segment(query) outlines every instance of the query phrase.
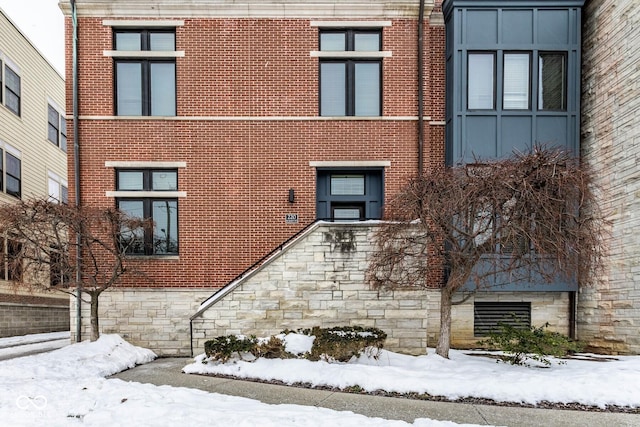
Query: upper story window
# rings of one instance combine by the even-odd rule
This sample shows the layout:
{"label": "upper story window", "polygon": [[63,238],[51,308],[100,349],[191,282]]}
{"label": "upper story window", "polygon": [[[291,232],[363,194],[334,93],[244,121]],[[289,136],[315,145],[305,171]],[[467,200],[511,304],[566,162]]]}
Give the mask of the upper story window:
{"label": "upper story window", "polygon": [[[481,52],[469,52],[467,58],[467,109],[472,110],[496,110],[496,83],[501,82],[501,97],[500,101],[502,110],[530,110],[534,108],[541,111],[566,111],[567,105],[566,99],[567,95],[566,81],[567,77],[566,64],[566,54],[561,52],[537,52],[537,70],[532,70],[531,66],[533,53],[529,51],[519,52],[506,52],[485,51]],[[537,91],[536,105],[532,107],[531,90]],[[537,76],[536,85],[531,77],[534,72]],[[495,64],[501,64],[501,73],[495,72],[498,68]]]}
{"label": "upper story window", "polygon": [[19,74],[7,64],[0,61],[0,98],[6,107],[15,114],[19,116],[21,115],[21,79]]}
{"label": "upper story window", "polygon": [[49,200],[55,203],[59,203],[68,204],[68,182],[53,172],[49,172],[48,177],[48,184]]}
{"label": "upper story window", "polygon": [[382,31],[378,29],[365,29],[361,30],[349,29],[325,29],[320,31],[319,45],[322,56],[320,63],[320,116],[380,116],[382,109],[382,60],[380,55],[382,46]]}
{"label": "upper story window", "polygon": [[6,194],[13,196],[17,198],[21,198],[22,183],[21,180],[21,164],[20,153],[13,149],[7,150],[0,149],[0,190],[4,190]]}
{"label": "upper story window", "polygon": [[176,116],[176,86],[175,29],[114,29],[115,67],[115,107],[117,115],[136,116]]}
{"label": "upper story window", "polygon": [[121,229],[122,246],[127,253],[141,255],[178,255],[178,200],[169,193],[178,190],[177,170],[171,169],[116,169],[116,190],[122,192],[127,192],[127,197],[117,197],[116,202],[117,208],[131,217],[149,220],[150,226],[136,229]]}
{"label": "upper story window", "polygon": [[66,152],[67,148],[67,132],[66,121],[63,114],[61,114],[55,106],[48,104],[48,129],[47,136],[48,140]]}

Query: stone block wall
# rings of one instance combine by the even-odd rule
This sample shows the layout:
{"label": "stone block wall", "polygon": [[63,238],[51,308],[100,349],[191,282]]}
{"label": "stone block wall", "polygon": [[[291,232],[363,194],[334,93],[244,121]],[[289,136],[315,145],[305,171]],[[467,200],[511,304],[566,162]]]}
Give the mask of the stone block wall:
{"label": "stone block wall", "polygon": [[[549,330],[569,335],[569,294],[565,292],[483,292],[473,296],[463,303],[452,307],[452,334],[451,341],[452,347],[463,348],[472,348],[477,347],[477,342],[480,338],[474,336],[474,302],[531,302],[531,325],[539,327],[549,322]],[[440,294],[436,291],[431,291],[429,296],[428,317],[428,344],[431,348],[436,346],[438,338],[440,323]],[[454,301],[462,298],[455,297]]]}
{"label": "stone block wall", "polygon": [[[187,356],[191,355],[190,344],[190,327],[189,320],[201,302],[214,292],[210,289],[143,288],[112,288],[102,293],[99,299],[99,312],[100,332],[104,334],[117,333],[132,344],[151,349],[160,356]],[[86,302],[82,302],[82,326],[81,339],[85,340],[90,338],[90,305]],[[76,298],[71,297],[71,305],[72,343],[77,339],[75,332],[76,312]]]}
{"label": "stone block wall", "polygon": [[606,236],[608,254],[606,258],[607,271],[599,276],[598,280],[581,290],[578,303],[578,338],[587,341],[591,350],[612,353],[640,353],[640,241],[637,237],[640,233],[640,141],[640,79],[640,9],[636,0],[590,0],[585,4],[583,35],[582,128],[582,142],[583,156],[594,168],[598,178],[600,206],[610,222],[610,227]]}
{"label": "stone block wall", "polygon": [[346,224],[323,224],[245,281],[203,313],[202,318],[194,320],[194,346],[201,351],[206,340],[218,336],[232,334],[253,334],[260,336],[276,334],[286,329],[310,328],[314,326],[327,327],[348,325],[380,328],[388,334],[386,349],[412,354],[424,354],[427,342],[427,326],[428,290],[409,290],[384,292],[375,290],[365,283],[365,273],[368,263],[367,258],[372,249],[372,234],[375,227],[360,223]]}

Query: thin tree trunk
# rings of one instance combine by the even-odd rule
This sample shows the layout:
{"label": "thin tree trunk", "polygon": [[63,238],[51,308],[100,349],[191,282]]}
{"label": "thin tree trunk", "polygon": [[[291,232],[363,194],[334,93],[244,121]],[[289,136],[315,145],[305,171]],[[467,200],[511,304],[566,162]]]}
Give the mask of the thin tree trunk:
{"label": "thin tree trunk", "polygon": [[449,358],[449,353],[451,337],[451,313],[453,292],[446,284],[441,290],[440,315],[440,333],[436,349],[436,353],[442,357]]}
{"label": "thin tree trunk", "polygon": [[91,297],[90,305],[91,311],[90,315],[91,331],[91,341],[95,341],[99,338],[100,334],[99,329],[98,306],[98,299],[100,294],[92,292],[90,295]]}

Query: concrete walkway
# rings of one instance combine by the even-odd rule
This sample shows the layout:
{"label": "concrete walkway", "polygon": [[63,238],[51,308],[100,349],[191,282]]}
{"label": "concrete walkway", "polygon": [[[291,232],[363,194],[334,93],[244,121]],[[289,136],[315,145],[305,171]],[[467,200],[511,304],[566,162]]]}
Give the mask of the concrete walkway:
{"label": "concrete walkway", "polygon": [[427,418],[473,424],[518,427],[545,427],[626,426],[640,426],[640,415],[541,409],[424,401],[399,398],[354,394],[330,391],[299,388],[204,376],[183,374],[180,370],[192,361],[188,358],[164,358],[117,374],[113,377],[128,381],[193,388],[218,393],[255,399],[268,404],[293,404],[322,407],[342,411],[350,411],[372,417],[377,417],[393,420],[403,420],[411,423],[417,418]]}

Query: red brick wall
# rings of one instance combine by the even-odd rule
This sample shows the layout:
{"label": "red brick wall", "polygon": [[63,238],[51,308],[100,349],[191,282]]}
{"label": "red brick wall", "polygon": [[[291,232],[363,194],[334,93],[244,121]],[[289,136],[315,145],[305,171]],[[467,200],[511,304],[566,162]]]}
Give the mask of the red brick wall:
{"label": "red brick wall", "polygon": [[[411,120],[90,120],[80,121],[81,188],[82,204],[112,207],[115,201],[104,193],[115,189],[114,170],[104,166],[104,161],[186,161],[187,167],[179,170],[179,190],[187,192],[187,197],[179,200],[180,260],[152,259],[139,263],[150,279],[149,283],[134,276],[129,284],[161,286],[221,286],[291,235],[315,218],[315,169],[309,166],[309,161],[344,160],[391,160],[391,167],[385,170],[385,193],[387,198],[417,171],[417,121]],[[177,59],[177,90],[178,116],[202,117],[275,116],[318,117],[318,59],[310,57],[309,51],[318,50],[318,29],[310,26],[309,20],[225,19],[185,19],[185,26],[177,28],[177,50],[185,50],[185,57]],[[394,20],[392,26],[383,29],[383,50],[393,51],[393,57],[383,59],[383,116],[417,116],[417,57],[416,50],[417,24],[415,20]],[[79,18],[80,116],[113,116],[113,60],[102,53],[112,48],[111,29],[95,18]],[[438,121],[444,119],[444,27],[427,27],[425,33],[425,114]],[[431,125],[425,120],[425,166],[442,164],[444,151],[444,127]],[[299,225],[286,225],[284,219],[285,213],[298,213]],[[72,111],[71,78],[67,78],[68,111]],[[287,192],[290,187],[296,190],[296,204],[288,204]],[[73,183],[73,160],[69,159],[69,183]],[[67,44],[67,65],[70,70],[71,45]],[[71,184],[70,201],[76,191]]]}

